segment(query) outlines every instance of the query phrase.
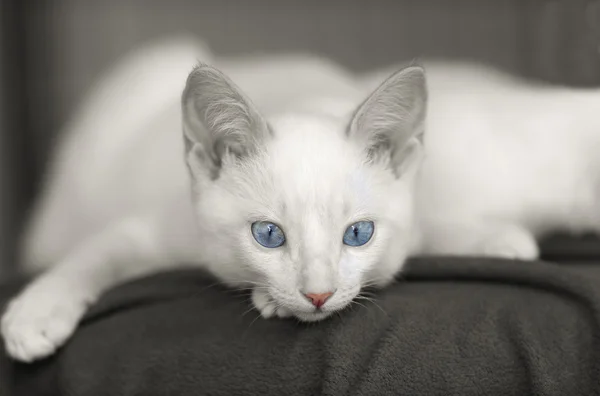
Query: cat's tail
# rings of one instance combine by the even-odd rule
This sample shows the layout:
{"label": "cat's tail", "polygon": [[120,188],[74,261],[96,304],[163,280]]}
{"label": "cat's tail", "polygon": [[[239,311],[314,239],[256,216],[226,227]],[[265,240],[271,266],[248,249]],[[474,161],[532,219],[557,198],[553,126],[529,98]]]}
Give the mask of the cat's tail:
{"label": "cat's tail", "polygon": [[20,247],[22,268],[29,272],[41,269],[62,258],[74,241],[84,236],[87,229],[85,209],[78,204],[77,193],[93,180],[94,175],[102,174],[100,170],[109,165],[114,151],[139,137],[139,133],[144,133],[144,123],[166,107],[179,101],[188,74],[198,61],[212,62],[213,57],[207,46],[198,38],[186,36],[176,36],[141,46],[120,60],[100,78],[81,104],[74,112],[72,118],[60,134],[46,175],[41,193],[34,207]]}

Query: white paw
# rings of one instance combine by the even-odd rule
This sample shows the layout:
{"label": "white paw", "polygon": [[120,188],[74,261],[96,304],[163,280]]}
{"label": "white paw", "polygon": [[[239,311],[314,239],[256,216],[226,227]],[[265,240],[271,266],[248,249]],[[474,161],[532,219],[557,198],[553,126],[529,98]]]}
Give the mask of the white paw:
{"label": "white paw", "polygon": [[496,257],[519,260],[535,260],[539,255],[539,249],[534,237],[525,230],[515,229],[511,228],[499,233],[494,234],[482,242],[481,247],[481,251],[485,256]]}
{"label": "white paw", "polygon": [[275,317],[284,318],[292,316],[291,310],[290,311],[273,300],[267,292],[254,288],[252,294],[252,302],[255,308],[260,312],[262,317],[267,318]]}
{"label": "white paw", "polygon": [[4,340],[6,352],[14,359],[25,362],[29,362],[49,356],[71,336],[90,303],[83,298],[78,297],[70,290],[39,287],[35,284],[9,303],[0,323],[0,329]]}

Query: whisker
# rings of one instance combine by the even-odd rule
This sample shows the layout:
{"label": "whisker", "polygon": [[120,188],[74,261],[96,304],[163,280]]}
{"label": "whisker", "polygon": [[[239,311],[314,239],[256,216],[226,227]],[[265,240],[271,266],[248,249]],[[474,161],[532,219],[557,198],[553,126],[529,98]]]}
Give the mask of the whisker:
{"label": "whisker", "polygon": [[379,310],[386,315],[388,315],[388,313],[377,303],[375,299],[370,297],[358,295],[358,296],[354,297],[357,299],[365,300],[370,302],[376,306]]}
{"label": "whisker", "polygon": [[[396,278],[399,276],[393,277],[389,277],[379,276],[377,277],[373,277],[366,279],[365,278],[365,283],[370,283],[370,284],[382,281],[384,281],[391,284],[395,283],[399,283],[399,280]],[[402,276],[402,273],[399,275]]]}
{"label": "whisker", "polygon": [[242,283],[249,283],[258,286],[263,286],[267,287],[269,286],[268,283],[263,282],[251,281],[245,281]]}
{"label": "whisker", "polygon": [[266,286],[252,286],[250,287],[239,288],[235,288],[228,290],[228,292],[245,291],[252,291],[256,289],[261,290],[267,290],[270,288]]}
{"label": "whisker", "polygon": [[250,306],[249,310],[248,308],[243,314],[242,312],[242,317],[243,317],[247,314],[255,310],[255,307],[254,306]]}
{"label": "whisker", "polygon": [[367,279],[369,280],[365,280],[362,285],[363,287],[367,287],[375,285],[378,285],[380,281],[382,281],[385,279]]}
{"label": "whisker", "polygon": [[357,295],[363,296],[376,297],[377,295],[376,293],[363,290]]}
{"label": "whisker", "polygon": [[344,316],[341,311],[342,310],[337,310],[339,311],[335,311],[335,312],[340,319],[340,320],[342,323],[342,325],[345,325],[345,321]]}
{"label": "whisker", "polygon": [[261,316],[260,312],[259,312],[252,322],[249,325],[247,331]]}
{"label": "whisker", "polygon": [[352,301],[352,303],[356,304],[364,308],[364,309],[368,309],[367,308],[364,304],[362,304],[356,301]]}

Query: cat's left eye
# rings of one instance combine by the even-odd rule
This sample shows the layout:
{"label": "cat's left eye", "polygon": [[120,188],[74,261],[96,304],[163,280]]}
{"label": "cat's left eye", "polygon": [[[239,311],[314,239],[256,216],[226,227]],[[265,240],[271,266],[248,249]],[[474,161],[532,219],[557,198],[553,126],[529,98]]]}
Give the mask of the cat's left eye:
{"label": "cat's left eye", "polygon": [[253,235],[256,241],[261,245],[267,248],[275,248],[279,247],[283,245],[285,241],[285,236],[281,228],[275,224],[270,222],[263,221],[259,221],[252,224],[251,229]]}
{"label": "cat's left eye", "polygon": [[345,231],[343,238],[343,243],[346,245],[355,247],[364,245],[370,240],[374,232],[374,223],[371,221],[359,221],[349,226]]}

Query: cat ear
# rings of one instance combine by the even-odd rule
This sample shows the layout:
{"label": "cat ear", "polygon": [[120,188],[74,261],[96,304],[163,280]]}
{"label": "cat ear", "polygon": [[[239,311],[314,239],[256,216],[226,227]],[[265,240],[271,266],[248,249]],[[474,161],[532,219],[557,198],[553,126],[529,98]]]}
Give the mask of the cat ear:
{"label": "cat ear", "polygon": [[419,66],[409,66],[393,74],[378,87],[356,111],[348,129],[348,135],[364,146],[369,160],[387,162],[392,170],[398,177],[418,165],[423,153],[423,136],[427,102],[427,94],[426,79],[424,69]]}
{"label": "cat ear", "polygon": [[186,159],[192,174],[204,173],[208,172],[212,179],[217,178],[222,165],[231,159],[245,157],[256,150],[269,133],[269,129],[266,122],[259,114],[252,103],[228,77],[213,67],[201,64],[190,73],[182,97],[183,130],[185,143]]}

